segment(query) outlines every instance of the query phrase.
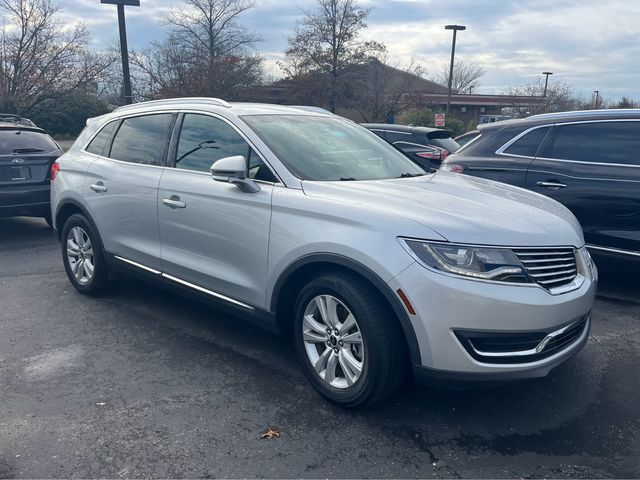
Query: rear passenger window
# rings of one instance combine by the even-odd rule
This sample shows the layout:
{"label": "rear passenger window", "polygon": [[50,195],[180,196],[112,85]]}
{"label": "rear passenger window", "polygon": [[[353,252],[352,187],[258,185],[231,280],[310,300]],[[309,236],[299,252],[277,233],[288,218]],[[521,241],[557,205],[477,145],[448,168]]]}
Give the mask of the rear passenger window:
{"label": "rear passenger window", "polygon": [[106,143],[110,137],[115,127],[117,122],[114,122],[109,123],[103,127],[86,148],[87,152],[97,155],[103,155],[104,150]]}
{"label": "rear passenger window", "polygon": [[507,148],[504,153],[513,155],[517,155],[529,157],[535,157],[539,148],[550,130],[550,127],[542,127],[531,131],[520,138]]}
{"label": "rear passenger window", "polygon": [[588,162],[597,162],[623,164],[640,165],[640,121],[617,121],[613,122],[588,123],[556,126],[549,146],[545,148],[545,157]]}
{"label": "rear passenger window", "polygon": [[113,159],[134,163],[149,165],[162,166],[164,162],[166,150],[175,118],[175,114],[156,114],[129,118],[124,120],[114,138],[109,157]]}

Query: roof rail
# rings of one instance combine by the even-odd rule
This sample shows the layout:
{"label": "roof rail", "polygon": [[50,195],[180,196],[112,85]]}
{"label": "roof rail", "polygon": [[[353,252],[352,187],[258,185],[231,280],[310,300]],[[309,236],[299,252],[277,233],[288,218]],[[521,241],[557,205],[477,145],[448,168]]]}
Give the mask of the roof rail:
{"label": "roof rail", "polygon": [[210,97],[182,97],[180,98],[176,98],[156,100],[149,101],[131,104],[132,105],[127,105],[116,108],[114,111],[120,111],[143,106],[152,106],[156,105],[160,106],[165,105],[173,105],[179,103],[197,103],[220,106],[231,109],[232,105],[222,99]]}
{"label": "roof rail", "polygon": [[589,115],[608,116],[633,115],[640,115],[640,109],[601,109],[599,110],[592,110],[572,111],[564,112],[546,113],[529,116],[527,119],[551,119],[561,117],[573,117]]}

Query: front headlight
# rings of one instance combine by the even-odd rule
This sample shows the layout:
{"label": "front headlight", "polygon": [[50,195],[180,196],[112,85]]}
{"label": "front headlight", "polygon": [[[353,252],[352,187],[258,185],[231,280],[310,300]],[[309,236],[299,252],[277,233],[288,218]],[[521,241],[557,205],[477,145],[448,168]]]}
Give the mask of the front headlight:
{"label": "front headlight", "polygon": [[512,251],[508,249],[477,247],[410,240],[405,240],[406,244],[411,250],[423,263],[432,268],[444,272],[477,279],[521,283],[531,283],[525,272],[520,262]]}

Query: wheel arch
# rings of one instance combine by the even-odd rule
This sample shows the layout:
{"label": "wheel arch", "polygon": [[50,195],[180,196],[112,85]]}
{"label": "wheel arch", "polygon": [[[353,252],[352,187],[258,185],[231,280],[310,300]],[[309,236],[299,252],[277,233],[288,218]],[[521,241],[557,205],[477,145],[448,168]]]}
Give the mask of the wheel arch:
{"label": "wheel arch", "polygon": [[78,213],[83,215],[91,225],[91,226],[96,233],[104,251],[104,245],[102,244],[102,240],[96,225],[93,219],[84,206],[81,205],[78,201],[71,198],[67,198],[60,201],[56,209],[55,222],[54,226],[59,239],[61,238],[63,228],[68,218],[74,214]]}
{"label": "wheel arch", "polygon": [[270,311],[274,313],[278,329],[283,332],[287,332],[291,327],[290,316],[295,297],[301,286],[301,281],[312,273],[334,269],[352,272],[370,284],[382,295],[386,302],[390,306],[399,322],[404,334],[412,363],[416,365],[421,365],[421,355],[415,332],[409,316],[400,300],[389,286],[374,272],[363,264],[342,255],[327,253],[319,253],[307,255],[293,262],[280,274],[273,288],[270,304]]}

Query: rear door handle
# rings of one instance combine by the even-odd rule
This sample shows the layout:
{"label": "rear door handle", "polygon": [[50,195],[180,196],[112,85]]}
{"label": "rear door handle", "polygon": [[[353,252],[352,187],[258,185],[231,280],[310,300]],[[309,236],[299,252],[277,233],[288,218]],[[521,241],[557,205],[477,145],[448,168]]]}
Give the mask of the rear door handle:
{"label": "rear door handle", "polygon": [[107,188],[102,182],[98,182],[97,184],[92,184],[90,185],[90,189],[94,191],[94,192],[101,193],[107,192],[108,189]]}
{"label": "rear door handle", "polygon": [[559,182],[551,181],[538,181],[536,185],[549,188],[566,188],[567,186],[568,185]]}
{"label": "rear door handle", "polygon": [[182,201],[180,201],[179,197],[175,196],[171,196],[173,197],[163,199],[163,204],[170,207],[171,208],[175,209],[180,208],[186,208],[186,203]]}

